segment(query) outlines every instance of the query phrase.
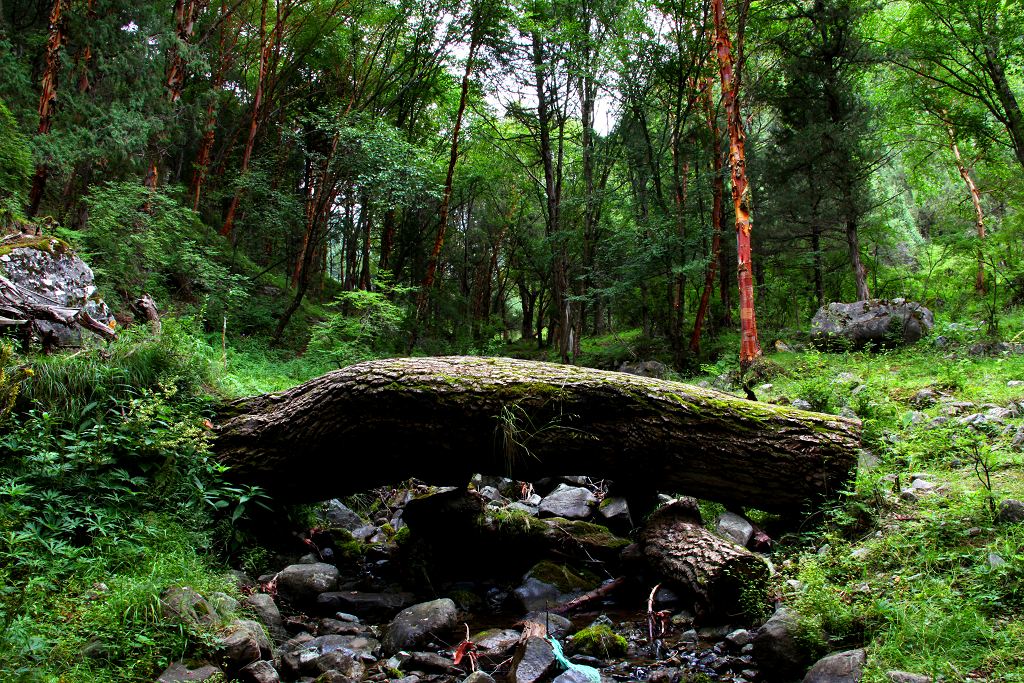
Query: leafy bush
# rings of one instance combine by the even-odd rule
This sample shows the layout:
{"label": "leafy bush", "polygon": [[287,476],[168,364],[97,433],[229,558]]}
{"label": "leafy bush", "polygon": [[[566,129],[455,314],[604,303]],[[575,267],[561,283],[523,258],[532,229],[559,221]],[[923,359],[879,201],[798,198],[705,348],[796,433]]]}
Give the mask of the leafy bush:
{"label": "leafy bush", "polygon": [[172,299],[222,309],[240,306],[246,296],[241,276],[233,273],[216,258],[224,243],[205,227],[194,212],[182,206],[162,191],[152,191],[135,182],[106,183],[92,190],[86,201],[90,210],[88,229],[72,236],[84,247],[90,264],[107,278],[122,301],[129,301],[146,292],[163,302]]}
{"label": "leafy bush", "polygon": [[10,219],[22,217],[22,209],[27,200],[27,196],[33,171],[30,150],[27,140],[19,131],[14,118],[4,103],[0,100],[0,227]]}
{"label": "leafy bush", "polygon": [[359,290],[340,293],[335,303],[340,312],[331,314],[326,321],[314,328],[308,350],[310,354],[328,358],[340,367],[399,351],[400,334],[405,324],[407,312],[405,308],[395,303],[384,293]]}

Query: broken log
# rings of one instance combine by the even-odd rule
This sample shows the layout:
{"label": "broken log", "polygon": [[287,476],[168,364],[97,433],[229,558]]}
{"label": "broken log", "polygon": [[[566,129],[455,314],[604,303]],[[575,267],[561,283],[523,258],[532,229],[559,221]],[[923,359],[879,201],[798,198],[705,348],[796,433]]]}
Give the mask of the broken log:
{"label": "broken log", "polygon": [[651,516],[641,534],[644,557],[652,568],[693,599],[694,613],[701,619],[734,621],[738,618],[753,622],[768,606],[770,568],[762,558],[731,541],[718,536],[704,527],[696,501],[685,497],[660,509]]}
{"label": "broken log", "polygon": [[525,482],[549,475],[582,474],[613,480],[625,491],[685,493],[735,506],[749,506],[769,511],[792,512],[838,494],[852,483],[860,440],[859,421],[747,400],[686,384],[593,369],[503,358],[435,357],[370,361],[329,373],[290,390],[234,401],[220,412],[213,449],[232,480],[259,485],[284,501],[317,501],[415,477],[429,482],[457,483],[477,472],[500,473]]}

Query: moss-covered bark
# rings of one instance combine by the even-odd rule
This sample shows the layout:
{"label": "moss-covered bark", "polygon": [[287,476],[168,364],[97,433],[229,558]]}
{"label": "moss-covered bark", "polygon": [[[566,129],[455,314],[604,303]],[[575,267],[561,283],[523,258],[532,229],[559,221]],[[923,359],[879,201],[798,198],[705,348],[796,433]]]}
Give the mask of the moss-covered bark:
{"label": "moss-covered bark", "polygon": [[857,421],[746,400],[684,384],[584,368],[502,358],[446,357],[371,361],[330,373],[286,392],[243,399],[226,406],[219,421],[214,450],[236,480],[257,483],[286,500],[317,500],[411,477],[442,483],[459,483],[475,472],[505,474],[524,481],[558,474],[582,474],[611,479],[628,490],[675,492],[768,510],[790,511],[845,489],[854,473],[860,428]]}

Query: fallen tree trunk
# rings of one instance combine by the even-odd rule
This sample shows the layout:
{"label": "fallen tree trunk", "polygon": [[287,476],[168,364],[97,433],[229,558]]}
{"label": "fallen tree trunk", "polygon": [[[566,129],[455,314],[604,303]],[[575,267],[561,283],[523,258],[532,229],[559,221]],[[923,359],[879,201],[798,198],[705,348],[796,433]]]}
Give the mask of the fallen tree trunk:
{"label": "fallen tree trunk", "polygon": [[227,405],[218,419],[214,450],[234,481],[258,484],[282,500],[314,501],[415,477],[431,482],[456,483],[477,472],[504,474],[523,481],[550,475],[581,474],[614,480],[624,491],[684,493],[729,504],[773,511],[794,511],[844,490],[852,481],[859,442],[859,421],[753,402],[703,388],[615,372],[503,358],[443,357],[371,361],[336,371],[284,392],[243,399]]}
{"label": "fallen tree trunk", "polygon": [[694,612],[699,619],[724,620],[735,624],[737,618],[751,622],[768,607],[769,568],[762,558],[731,541],[717,536],[704,527],[696,501],[691,498],[685,498],[656,511],[648,521],[641,535],[644,556],[650,566],[693,599]]}

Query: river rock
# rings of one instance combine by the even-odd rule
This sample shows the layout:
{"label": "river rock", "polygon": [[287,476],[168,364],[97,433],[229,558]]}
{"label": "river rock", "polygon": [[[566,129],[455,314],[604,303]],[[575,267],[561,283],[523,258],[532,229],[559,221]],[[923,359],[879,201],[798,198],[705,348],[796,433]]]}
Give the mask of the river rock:
{"label": "river rock", "polygon": [[222,639],[220,649],[224,667],[229,673],[238,671],[250,663],[263,659],[267,659],[272,656],[273,645],[259,623],[252,620],[238,620],[231,625]]}
{"label": "river rock", "polygon": [[332,527],[345,529],[351,532],[359,528],[367,525],[368,521],[364,519],[340,501],[341,500],[333,499],[327,502],[324,512],[324,517],[327,523]]}
{"label": "river rock", "polygon": [[260,660],[249,664],[244,667],[238,672],[237,679],[243,683],[280,683],[280,675],[270,661]]}
{"label": "river rock", "polygon": [[537,611],[539,612],[530,612],[521,620],[524,622],[530,622],[546,626],[549,636],[559,640],[563,639],[569,632],[572,628],[572,624],[570,620],[562,615],[551,612]]}
{"label": "river rock", "polygon": [[161,610],[165,618],[172,619],[184,624],[199,625],[210,627],[216,626],[220,620],[220,616],[208,600],[190,587],[176,586],[167,589],[161,597]]}
{"label": "river rock", "polygon": [[931,311],[918,303],[899,298],[891,300],[880,300],[876,299],[846,303],[831,303],[821,308],[812,319],[811,328],[812,341],[817,347],[828,350],[862,349],[866,347],[895,347],[914,343],[926,335],[934,326],[934,318]]}
{"label": "river rock", "polygon": [[308,604],[315,603],[319,594],[332,591],[336,588],[339,572],[336,566],[323,563],[289,565],[277,575],[277,585],[280,596],[293,603],[300,604]]}
{"label": "river rock", "polygon": [[627,531],[633,527],[628,504],[626,498],[619,496],[610,496],[603,499],[598,508],[599,513],[605,524],[611,527],[621,530],[625,529]]}
{"label": "river rock", "polygon": [[821,659],[812,666],[803,679],[803,683],[859,683],[862,678],[866,657],[864,649],[856,649],[848,651],[833,653]]}
{"label": "river rock", "polygon": [[546,676],[554,666],[555,662],[554,654],[551,646],[544,638],[531,637],[526,642],[514,665],[514,683],[535,683]]}
{"label": "river rock", "polygon": [[200,682],[214,680],[223,680],[224,672],[220,669],[211,665],[205,665],[194,669],[190,669],[180,662],[172,663],[166,670],[164,670],[157,679],[157,683],[173,683]]}
{"label": "river rock", "polygon": [[[114,319],[108,307],[97,295],[93,272],[85,262],[63,241],[52,237],[29,238],[0,257],[0,271],[16,285],[37,293],[59,306],[74,309],[84,308],[89,315],[101,323],[113,327]],[[76,346],[82,342],[82,330],[76,325],[69,326],[49,321],[36,321],[37,329],[46,346]]]}
{"label": "river rock", "polygon": [[730,540],[742,546],[747,546],[754,533],[754,528],[752,524],[742,516],[732,512],[726,512],[719,516],[716,522],[716,532],[721,536]]}
{"label": "river rock", "polygon": [[500,661],[509,655],[518,643],[522,633],[515,629],[490,629],[473,636],[472,641],[476,644],[478,655],[483,656]]}
{"label": "river rock", "polygon": [[280,610],[272,597],[264,593],[256,593],[246,597],[244,601],[245,605],[254,612],[257,617],[266,627],[270,636],[275,643],[285,642],[288,636]]}
{"label": "river rock", "polygon": [[540,610],[563,601],[569,596],[593,589],[598,585],[598,580],[594,577],[583,574],[566,565],[546,560],[535,564],[525,576],[522,584],[512,592],[526,611]]}
{"label": "river rock", "polygon": [[895,670],[885,672],[891,683],[933,683],[934,679],[931,676],[907,672]]}
{"label": "river rock", "polygon": [[390,624],[383,642],[384,652],[394,653],[404,649],[409,649],[426,641],[431,635],[442,634],[453,629],[457,622],[457,608],[451,599],[444,598],[412,606],[400,612]]}
{"label": "river rock", "polygon": [[568,519],[584,519],[590,516],[592,509],[597,503],[597,497],[587,488],[560,484],[557,488],[542,500],[539,507],[541,517],[560,517]]}
{"label": "river rock", "polygon": [[351,591],[331,591],[317,595],[316,604],[321,614],[332,615],[338,612],[350,613],[364,619],[372,621],[380,621],[392,619],[397,613],[415,603],[415,595],[406,592],[392,593],[382,593]]}
{"label": "river rock", "polygon": [[594,679],[585,673],[577,669],[569,669],[553,679],[552,683],[594,683]]}
{"label": "river rock", "polygon": [[753,644],[753,654],[766,678],[773,681],[783,681],[790,680],[799,676],[811,660],[813,655],[798,637],[800,627],[797,613],[787,608],[779,608],[767,622],[754,632]]}
{"label": "river rock", "polygon": [[481,671],[478,671],[470,674],[467,678],[463,679],[462,683],[495,683],[494,679],[489,675]]}
{"label": "river rock", "polygon": [[[328,668],[342,665],[355,671],[359,669],[356,664],[362,665],[362,660],[366,659],[373,660],[372,652],[380,645],[375,639],[359,636],[325,635],[315,638],[296,638],[292,644],[286,643],[282,648],[280,671],[284,678],[293,679],[302,676],[317,676],[329,670],[338,670]],[[321,658],[332,654],[337,653],[345,657],[330,656],[322,663],[318,662]]]}

